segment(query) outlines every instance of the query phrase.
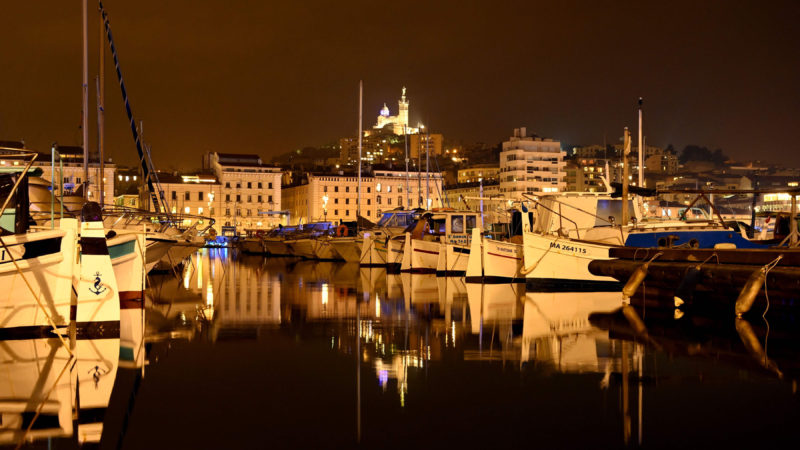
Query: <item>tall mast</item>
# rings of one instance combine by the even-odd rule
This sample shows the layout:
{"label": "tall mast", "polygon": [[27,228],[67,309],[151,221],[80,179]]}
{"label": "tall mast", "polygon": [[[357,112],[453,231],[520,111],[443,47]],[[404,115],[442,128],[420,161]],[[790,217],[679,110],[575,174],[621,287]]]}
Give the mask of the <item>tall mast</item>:
{"label": "tall mast", "polygon": [[411,210],[410,193],[409,156],[408,151],[408,137],[407,126],[405,123],[403,127],[404,131],[405,155],[406,179],[406,207]]}
{"label": "tall mast", "polygon": [[97,97],[98,109],[98,149],[99,169],[100,173],[98,178],[99,188],[99,193],[100,205],[104,204],[105,187],[104,172],[104,85],[105,87],[104,78],[104,42],[105,38],[103,30],[102,16],[100,20],[99,59],[99,66],[98,89]]}
{"label": "tall mast", "polygon": [[421,182],[421,156],[422,144],[421,146],[422,133],[421,131],[425,126],[420,124],[418,128],[417,133],[419,137],[418,152],[417,172],[418,184],[418,207],[422,208],[422,203],[423,199],[422,195]]}
{"label": "tall mast", "polygon": [[431,205],[430,196],[430,184],[429,161],[429,147],[430,133],[428,127],[426,134],[426,198],[426,204],[425,209],[429,209]]}
{"label": "tall mast", "polygon": [[362,159],[362,138],[363,134],[362,129],[362,116],[363,94],[363,80],[359,80],[359,105],[358,138],[358,170],[357,193],[357,202],[356,227],[358,230],[358,220],[360,215],[361,199],[361,181]]}
{"label": "tall mast", "polygon": [[81,125],[82,131],[83,160],[84,170],[84,185],[85,187],[83,191],[84,199],[88,201],[89,174],[89,170],[88,125],[88,30],[88,0],[83,0],[82,5],[82,37],[83,41],[82,80],[82,121]]}
{"label": "tall mast", "polygon": [[625,126],[624,133],[623,158],[622,156],[623,166],[622,193],[622,226],[627,226],[629,219],[628,194],[629,189],[628,187],[629,181],[628,179],[630,171],[629,166],[629,158],[631,142],[630,132]]}
{"label": "tall mast", "polygon": [[639,175],[638,180],[638,187],[644,187],[644,175],[643,150],[642,109],[643,99],[640,97],[638,101],[638,162],[639,166],[638,171]]}

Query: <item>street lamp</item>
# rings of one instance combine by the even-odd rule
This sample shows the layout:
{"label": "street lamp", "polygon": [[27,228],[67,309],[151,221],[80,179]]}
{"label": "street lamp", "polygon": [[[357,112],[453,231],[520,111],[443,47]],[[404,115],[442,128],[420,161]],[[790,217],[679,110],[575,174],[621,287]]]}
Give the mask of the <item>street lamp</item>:
{"label": "street lamp", "polygon": [[322,196],[322,200],[323,204],[322,204],[324,216],[324,220],[326,223],[327,219],[327,203],[329,199],[329,198],[326,193]]}

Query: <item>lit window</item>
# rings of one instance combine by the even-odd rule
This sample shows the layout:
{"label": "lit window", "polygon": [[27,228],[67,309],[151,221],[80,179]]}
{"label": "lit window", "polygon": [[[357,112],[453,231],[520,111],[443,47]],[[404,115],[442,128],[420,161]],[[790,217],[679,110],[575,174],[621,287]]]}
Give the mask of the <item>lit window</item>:
{"label": "lit window", "polygon": [[186,206],[188,207],[185,207],[185,213],[188,213],[186,214],[190,213],[190,207]]}
{"label": "lit window", "polygon": [[202,214],[203,212],[203,207],[199,207],[198,210],[198,214]]}

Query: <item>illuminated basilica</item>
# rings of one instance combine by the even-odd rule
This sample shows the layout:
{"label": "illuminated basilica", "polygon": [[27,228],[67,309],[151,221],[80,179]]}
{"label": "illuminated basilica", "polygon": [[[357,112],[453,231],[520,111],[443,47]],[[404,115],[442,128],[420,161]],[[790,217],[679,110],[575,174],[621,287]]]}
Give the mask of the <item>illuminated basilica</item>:
{"label": "illuminated basilica", "polygon": [[[373,127],[374,130],[382,130],[385,126],[391,125],[390,131],[395,135],[412,134],[417,134],[420,130],[415,127],[409,127],[408,122],[408,115],[409,103],[406,97],[406,88],[403,86],[401,98],[398,101],[398,114],[395,116],[390,115],[390,111],[385,102],[377,118],[377,122]],[[367,131],[367,135],[372,134]]]}

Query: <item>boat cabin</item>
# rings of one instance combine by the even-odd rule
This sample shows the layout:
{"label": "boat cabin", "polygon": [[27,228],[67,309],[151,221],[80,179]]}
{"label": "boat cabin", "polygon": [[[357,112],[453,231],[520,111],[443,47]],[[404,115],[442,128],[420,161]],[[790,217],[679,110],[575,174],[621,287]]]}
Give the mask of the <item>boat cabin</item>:
{"label": "boat cabin", "polygon": [[409,227],[414,239],[433,240],[439,241],[440,237],[444,236],[447,243],[466,246],[470,245],[472,229],[476,227],[482,229],[483,225],[480,213],[469,211],[442,210],[425,213],[413,226]]}
{"label": "boat cabin", "polygon": [[[537,219],[533,228],[535,232],[548,234],[557,232],[572,237],[577,237],[585,231],[595,227],[611,226],[615,224],[620,224],[622,220],[622,198],[615,198],[607,193],[600,193],[582,192],[580,193],[563,193],[541,197],[535,206]],[[630,218],[639,221],[642,217],[641,197],[636,197],[628,200]]]}
{"label": "boat cabin", "polygon": [[384,228],[406,228],[417,221],[421,214],[421,210],[395,210],[384,212],[377,224],[377,227]]}

